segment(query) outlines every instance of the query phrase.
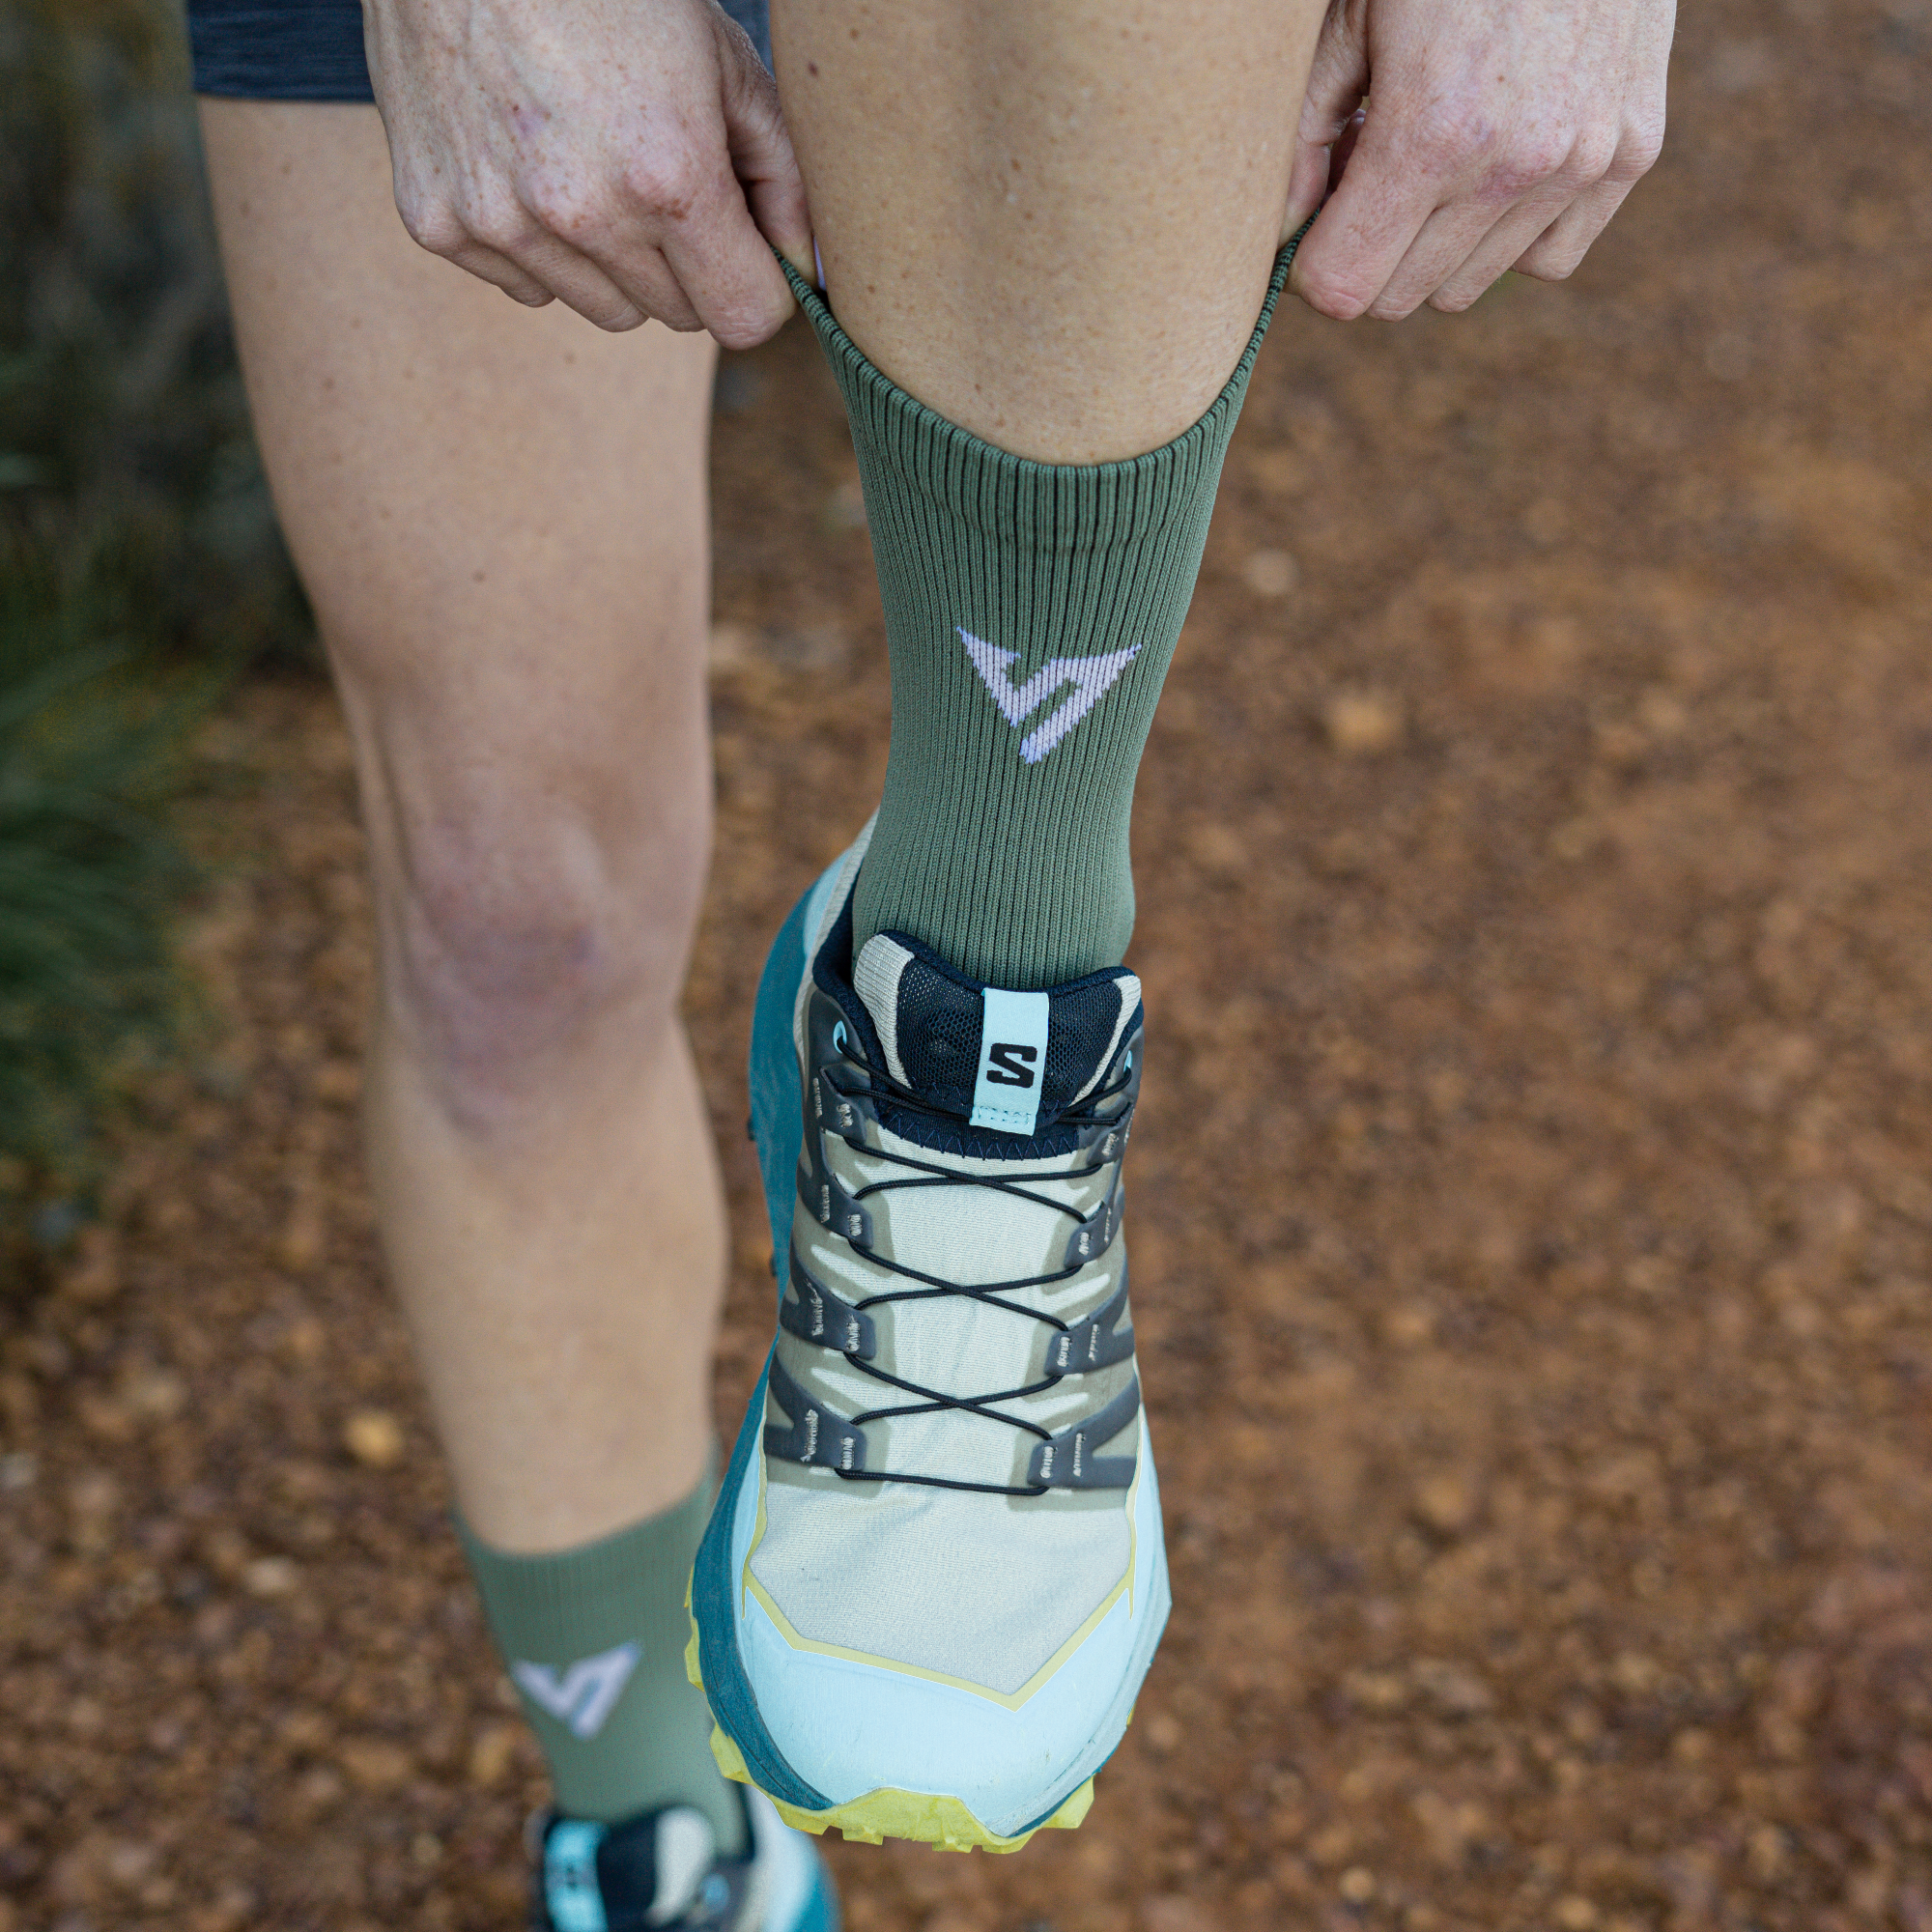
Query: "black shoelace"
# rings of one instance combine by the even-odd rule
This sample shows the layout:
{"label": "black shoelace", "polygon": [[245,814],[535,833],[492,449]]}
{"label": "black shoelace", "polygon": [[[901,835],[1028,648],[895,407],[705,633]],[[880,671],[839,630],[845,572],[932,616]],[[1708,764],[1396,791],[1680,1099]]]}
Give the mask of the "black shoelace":
{"label": "black shoelace", "polygon": [[[855,1204],[872,1195],[911,1189],[969,1185],[1044,1207],[1080,1224],[1087,1218],[1071,1206],[1032,1190],[1026,1182],[1079,1181],[1123,1158],[1134,1107],[1130,1102],[1116,1119],[1103,1115],[1102,1108],[1131,1085],[1131,1060],[1127,1060],[1116,1080],[1061,1114],[1062,1125],[1109,1127],[1098,1156],[1075,1167],[1029,1175],[1023,1181],[975,1174],[868,1144],[857,1128],[836,1135],[857,1153],[915,1171],[905,1176],[870,1182],[850,1194]],[[1003,1298],[1015,1291],[1057,1284],[1071,1278],[1090,1263],[1086,1259],[1048,1273],[989,1284],[964,1285],[906,1265],[869,1248],[860,1250],[869,1262],[923,1286],[880,1293],[852,1303],[860,1313],[885,1303],[956,1297],[974,1300],[1036,1321],[1059,1333],[1070,1325],[1054,1315]],[[840,1351],[853,1368],[920,1401],[872,1408],[849,1418],[854,1427],[901,1416],[959,1409],[1006,1425],[1044,1442],[1053,1440],[1051,1431],[990,1406],[1047,1392],[1066,1378],[1050,1370],[1041,1379],[1019,1388],[973,1396],[952,1396],[890,1374],[849,1351]],[[849,1481],[890,1481],[1012,1496],[1046,1494],[1050,1484],[994,1485],[901,1471],[839,1468],[836,1473]],[[923,1098],[864,1057],[854,1041],[842,1049],[897,1110],[956,1125],[958,1117]]]}

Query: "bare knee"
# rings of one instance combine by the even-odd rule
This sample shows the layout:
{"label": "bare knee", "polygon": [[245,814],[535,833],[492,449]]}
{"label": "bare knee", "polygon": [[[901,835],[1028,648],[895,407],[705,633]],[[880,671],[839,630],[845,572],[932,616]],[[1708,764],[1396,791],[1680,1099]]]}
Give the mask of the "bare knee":
{"label": "bare knee", "polygon": [[659,1046],[676,1008],[708,857],[709,816],[700,793],[685,809],[614,833],[541,801],[498,801],[484,810],[402,828],[379,893],[384,907],[384,993],[390,1032],[455,1125],[483,1135],[508,1129],[569,1083],[617,1074]]}

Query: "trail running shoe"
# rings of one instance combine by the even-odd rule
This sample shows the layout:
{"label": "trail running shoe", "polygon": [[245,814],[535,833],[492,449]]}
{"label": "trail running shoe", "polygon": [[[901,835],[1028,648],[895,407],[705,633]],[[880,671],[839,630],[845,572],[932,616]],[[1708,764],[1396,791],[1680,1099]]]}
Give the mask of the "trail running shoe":
{"label": "trail running shoe", "polygon": [[687,1806],[668,1807],[611,1826],[542,1813],[531,1821],[532,1883],[530,1932],[646,1932],[646,1928],[683,1928],[683,1932],[838,1932],[837,1898],[814,1847],[781,1822],[759,1793],[745,1794],[750,1851],[745,1857],[719,1857],[712,1828],[701,1812]]}
{"label": "trail running shoe", "polygon": [[1135,1370],[1121,1217],[1121,1166],[1139,1086],[1140,982],[1121,968],[1035,994],[980,986],[911,939],[881,933],[852,961],[851,895],[865,838],[795,908],[769,957],[753,1019],[753,1114],[780,1271],[780,1330],[738,1439],[694,1572],[692,1674],[708,1690],[720,1766],[769,1794],[786,1820],[808,1831],[1011,1851],[1043,1826],[1077,1826],[1091,1802],[1093,1776],[1122,1738],[1170,1607],[1158,1497]]}

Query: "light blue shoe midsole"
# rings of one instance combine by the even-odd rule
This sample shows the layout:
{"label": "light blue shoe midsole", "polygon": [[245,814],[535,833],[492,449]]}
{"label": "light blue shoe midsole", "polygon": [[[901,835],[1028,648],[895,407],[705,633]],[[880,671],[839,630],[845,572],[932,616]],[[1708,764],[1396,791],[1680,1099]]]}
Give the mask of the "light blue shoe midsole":
{"label": "light blue shoe midsole", "polygon": [[[813,1813],[831,1810],[882,1786],[957,1796],[988,1831],[1011,1836],[1038,1825],[1104,1763],[1121,1740],[1166,1621],[1170,1601],[1157,1485],[1143,1414],[1134,1510],[1135,1559],[1131,1580],[1071,1654],[1019,1705],[944,1681],[793,1644],[752,1593],[739,1587],[757,1524],[765,1380],[761,1374],[736,1441],[695,1570],[693,1599],[702,1676],[715,1718],[738,1747],[754,1782],[774,1797]],[[850,855],[829,867],[785,921],[766,963],[754,1009],[751,1059],[752,1115],[776,1258],[788,1251],[803,1127],[794,1018],[798,992]],[[754,1697],[749,1662],[765,1689]]]}

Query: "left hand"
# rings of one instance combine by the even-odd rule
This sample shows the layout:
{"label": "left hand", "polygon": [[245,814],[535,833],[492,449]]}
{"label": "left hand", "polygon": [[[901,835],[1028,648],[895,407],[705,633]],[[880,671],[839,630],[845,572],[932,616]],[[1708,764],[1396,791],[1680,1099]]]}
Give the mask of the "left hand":
{"label": "left hand", "polygon": [[1330,0],[1316,52],[1298,131],[1285,237],[1321,208],[1293,263],[1290,287],[1314,309],[1337,319],[1403,317],[1425,301],[1449,312],[1467,308],[1508,269],[1551,281],[1568,276],[1661,149],[1675,0]]}

